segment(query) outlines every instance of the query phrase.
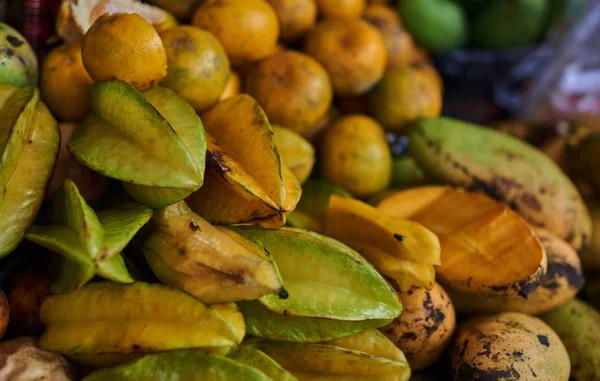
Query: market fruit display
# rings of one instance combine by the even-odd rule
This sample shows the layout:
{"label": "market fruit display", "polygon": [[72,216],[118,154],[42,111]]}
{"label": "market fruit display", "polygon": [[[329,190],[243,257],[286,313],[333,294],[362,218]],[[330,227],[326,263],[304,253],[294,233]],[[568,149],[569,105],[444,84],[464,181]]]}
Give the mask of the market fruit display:
{"label": "market fruit display", "polygon": [[[504,6],[532,23],[512,29],[510,34],[535,44],[549,21],[533,11],[542,0],[516,0],[508,6],[495,1],[253,0],[148,0],[62,0],[53,37],[46,52],[35,52],[16,30],[0,24],[0,53],[11,59],[0,65],[0,271],[0,379],[79,381],[356,381],[595,380],[598,376],[598,322],[600,217],[594,174],[595,134],[582,132],[535,140],[520,120],[489,128],[442,116],[444,83],[431,57],[473,42],[491,47],[500,45],[493,31],[473,27],[478,18],[493,18],[484,24],[505,24]],[[503,47],[524,43],[511,38]]]}

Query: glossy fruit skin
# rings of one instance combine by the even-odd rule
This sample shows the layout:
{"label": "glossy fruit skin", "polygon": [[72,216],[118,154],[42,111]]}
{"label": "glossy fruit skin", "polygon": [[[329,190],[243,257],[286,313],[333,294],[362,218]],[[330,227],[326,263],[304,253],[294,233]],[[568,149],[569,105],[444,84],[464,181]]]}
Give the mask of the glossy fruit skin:
{"label": "glossy fruit skin", "polygon": [[280,39],[284,41],[295,41],[304,36],[305,33],[315,25],[317,18],[317,8],[315,0],[268,0],[274,9],[278,16],[280,27]]}
{"label": "glossy fruit skin", "polygon": [[230,73],[230,64],[225,50],[219,41],[209,32],[193,26],[175,26],[160,35],[166,50],[168,66],[167,75],[162,82],[162,85],[175,91],[189,103],[198,113],[218,102],[219,98],[227,86]]}
{"label": "glossy fruit skin", "polygon": [[364,115],[357,114],[343,117],[339,119],[325,131],[321,137],[319,147],[319,167],[321,175],[326,179],[342,187],[358,197],[366,197],[374,195],[387,187],[389,183],[391,174],[391,154],[385,138],[383,129],[376,121]]}
{"label": "glossy fruit skin", "polygon": [[317,4],[319,16],[322,18],[338,17],[353,18],[358,18],[362,13],[366,4],[366,0],[315,0]]}
{"label": "glossy fruit skin", "polygon": [[0,58],[0,83],[9,83],[21,86],[36,86],[38,82],[38,62],[35,53],[26,38],[16,30],[7,24],[0,22]]}
{"label": "glossy fruit skin", "polygon": [[279,37],[279,23],[276,12],[270,4],[263,0],[208,0],[195,13],[192,21],[193,25],[209,31],[221,42],[234,66],[263,59],[274,51]]}
{"label": "glossy fruit skin", "polygon": [[254,66],[246,75],[246,92],[255,98],[268,116],[270,122],[283,126],[303,135],[309,132],[324,115],[330,107],[333,96],[333,92],[328,73],[315,59],[303,53],[290,50],[284,50],[274,54]]}
{"label": "glossy fruit skin", "polygon": [[304,50],[322,64],[329,74],[336,94],[342,96],[363,94],[371,89],[383,76],[387,63],[387,50],[382,34],[374,27],[365,21],[357,19],[350,19],[330,18],[322,21],[306,35]]}
{"label": "glossy fruit skin", "polygon": [[382,33],[386,47],[388,60],[387,63],[387,69],[407,66],[419,59],[413,38],[403,25],[397,11],[390,6],[380,3],[369,4],[362,16],[366,21],[375,27]]}
{"label": "glossy fruit skin", "polygon": [[91,102],[89,94],[89,88],[93,82],[83,65],[81,41],[64,44],[51,51],[45,58],[42,65],[42,72],[40,86],[41,95],[51,111],[60,121],[69,122],[81,122],[91,110]]}
{"label": "glossy fruit skin", "polygon": [[84,66],[94,81],[98,81],[119,79],[129,83],[139,90],[147,89],[159,83],[167,75],[167,58],[165,49],[158,33],[154,27],[140,16],[136,14],[119,14],[109,15],[105,14],[96,20],[84,37],[82,48],[82,55]]}
{"label": "glossy fruit skin", "polygon": [[433,53],[439,53],[464,46],[468,42],[469,36],[468,23],[466,15],[459,3],[448,0],[435,0],[431,1],[413,0],[403,0],[398,3],[398,8],[403,21],[417,43]]}
{"label": "glossy fruit skin", "polygon": [[387,71],[382,79],[368,95],[370,107],[375,118],[390,132],[401,133],[407,125],[416,120],[421,118],[436,117],[440,115],[442,108],[442,81],[435,68],[426,63],[418,63],[402,68],[391,69]]}

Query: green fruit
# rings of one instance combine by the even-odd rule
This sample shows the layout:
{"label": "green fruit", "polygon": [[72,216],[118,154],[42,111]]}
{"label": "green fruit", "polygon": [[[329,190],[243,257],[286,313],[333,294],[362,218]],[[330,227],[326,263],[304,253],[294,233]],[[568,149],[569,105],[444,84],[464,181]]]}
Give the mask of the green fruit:
{"label": "green fruit", "polygon": [[159,88],[153,89],[143,95],[138,92],[130,85],[122,81],[104,81],[93,84],[90,90],[93,112],[74,133],[69,143],[68,148],[80,162],[102,174],[140,187],[125,187],[128,191],[142,202],[154,207],[178,201],[199,188],[203,182],[205,154],[204,148],[206,144],[201,122],[191,107],[170,90]]}
{"label": "green fruit", "polygon": [[[298,229],[284,228],[279,230],[235,229],[240,235],[253,241],[261,243],[277,262],[284,284],[289,295],[288,299],[282,299],[276,295],[265,295],[258,300],[264,307],[256,302],[240,303],[240,308],[245,317],[248,331],[254,336],[291,341],[317,341],[321,339],[333,339],[381,326],[398,316],[403,309],[394,291],[381,275],[358,254],[346,246],[332,239],[310,232]],[[333,329],[329,333],[324,327]]]}
{"label": "green fruit", "polygon": [[428,174],[444,182],[471,189],[484,191],[490,196],[508,205],[534,226],[543,227],[553,232],[571,244],[579,251],[584,247],[590,236],[592,228],[590,215],[578,191],[569,179],[555,163],[545,154],[527,143],[498,131],[449,118],[422,119],[409,130],[410,152],[421,168]]}
{"label": "green fruit", "polygon": [[93,373],[84,378],[83,381],[112,381],[116,380],[139,381],[164,381],[168,380],[191,381],[273,381],[268,376],[257,370],[230,359],[224,357],[207,355],[194,350],[184,350],[146,356],[132,363],[113,368],[100,370]]}
{"label": "green fruit", "polygon": [[547,0],[494,0],[475,17],[473,27],[473,38],[476,45],[482,48],[499,49],[526,46],[537,42],[542,36],[547,14]]}
{"label": "green fruit", "polygon": [[20,86],[37,86],[38,82],[38,62],[35,53],[30,45],[23,35],[7,24],[0,22],[0,83],[8,83]]}
{"label": "green fruit", "polygon": [[334,184],[322,179],[309,179],[302,185],[302,196],[294,211],[288,217],[288,224],[293,227],[301,228],[318,232],[322,232],[325,219],[329,203],[329,197],[334,194],[343,197],[352,198],[351,194],[342,188]]}
{"label": "green fruit", "polygon": [[566,348],[571,361],[571,374],[569,380],[575,381],[600,380],[600,351],[597,349],[600,342],[600,313],[596,310],[582,301],[575,299],[564,304],[560,307],[541,316],[541,319],[545,321],[559,336]]}
{"label": "green fruit", "polygon": [[352,321],[348,321],[314,317],[300,317],[288,315],[284,315],[270,311],[264,305],[257,301],[239,302],[238,305],[244,317],[248,334],[255,337],[261,337],[274,340],[294,342],[324,342],[383,327],[390,323],[395,319]]}
{"label": "green fruit", "polygon": [[408,155],[393,158],[392,167],[392,175],[390,187],[396,189],[401,189],[428,184],[430,182],[426,175],[416,162],[412,156]]}
{"label": "green fruit", "polygon": [[116,282],[127,283],[133,282],[120,253],[134,236],[151,218],[153,210],[140,204],[124,204],[117,208],[97,213],[87,205],[73,181],[67,178],[63,186],[56,191],[51,200],[50,224],[42,226],[34,225],[26,235],[27,239],[61,255],[59,262],[59,273],[51,288],[54,293],[65,293],[78,289],[97,275]]}
{"label": "green fruit", "polygon": [[66,294],[52,295],[45,299],[41,306],[40,317],[47,328],[40,339],[40,348],[63,354],[96,355],[101,354],[136,354],[181,349],[196,348],[203,351],[229,348],[239,344],[243,338],[232,324],[232,320],[241,318],[239,311],[233,318],[229,317],[206,305],[197,299],[183,292],[162,285],[139,282],[124,284],[105,281],[90,283],[75,291]]}
{"label": "green fruit", "polygon": [[399,10],[404,24],[417,42],[433,53],[439,53],[464,46],[468,42],[469,34],[467,18],[464,11],[460,5],[449,0],[404,0],[399,2]]}
{"label": "green fruit", "polygon": [[576,17],[586,10],[590,2],[587,0],[548,0],[548,15],[545,29],[556,26],[567,18],[575,16]]}
{"label": "green fruit", "polygon": [[229,354],[228,357],[240,363],[259,370],[269,377],[273,381],[298,381],[297,379],[284,369],[274,360],[259,350],[251,346],[243,345],[238,347],[235,351]]}
{"label": "green fruit", "polygon": [[338,381],[367,381],[371,380],[386,381],[408,381],[411,373],[409,365],[406,361],[390,359],[355,350],[327,344],[293,343],[279,342],[253,339],[249,341],[248,345],[254,346],[271,357],[287,370],[301,380]]}
{"label": "green fruit", "polygon": [[21,88],[8,84],[0,84],[0,189],[4,190],[0,192],[0,258],[12,252],[22,240],[26,231],[34,220],[44,199],[46,187],[51,177],[60,147],[60,133],[57,123],[40,99],[39,91],[32,87]]}

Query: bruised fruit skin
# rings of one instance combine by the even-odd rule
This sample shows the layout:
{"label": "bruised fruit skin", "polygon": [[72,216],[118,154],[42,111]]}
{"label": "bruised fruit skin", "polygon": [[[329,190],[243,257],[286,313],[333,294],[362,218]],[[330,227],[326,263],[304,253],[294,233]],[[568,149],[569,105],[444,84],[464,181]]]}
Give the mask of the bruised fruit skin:
{"label": "bruised fruit skin", "polygon": [[590,238],[592,229],[590,215],[578,191],[570,180],[554,162],[541,151],[520,140],[494,130],[448,118],[420,119],[409,129],[410,149],[412,155],[424,171],[442,181],[474,190],[481,190],[497,200],[506,204],[518,213],[532,225],[545,228],[557,234],[572,245],[580,252]]}
{"label": "bruised fruit skin", "polygon": [[42,72],[40,86],[41,95],[51,111],[60,121],[69,122],[81,122],[91,109],[91,103],[89,89],[93,81],[83,65],[81,41],[59,46],[51,51],[46,57],[42,65]]}
{"label": "bruised fruit skin", "polygon": [[35,53],[25,37],[12,27],[4,23],[0,23],[0,83],[8,83],[20,86],[36,86],[38,82],[38,61]]}
{"label": "bruised fruit skin", "polygon": [[459,314],[486,313],[497,313],[507,311],[521,312],[532,315],[536,315],[558,307],[574,298],[581,289],[584,283],[584,278],[580,259],[574,248],[559,237],[549,231],[538,228],[536,232],[544,247],[548,258],[547,272],[541,277],[539,286],[525,298],[521,296],[496,296],[473,293],[465,293],[454,290],[449,290],[450,295]]}
{"label": "bruised fruit skin", "polygon": [[209,32],[193,26],[176,26],[160,34],[166,51],[168,64],[167,75],[161,84],[166,87],[172,89],[188,102],[198,113],[218,102],[228,83],[230,72],[229,60],[221,43]]}
{"label": "bruised fruit skin", "polygon": [[9,318],[10,314],[9,303],[8,299],[4,291],[0,289],[0,340],[4,335],[9,323]]}
{"label": "bruised fruit skin", "polygon": [[349,17],[358,18],[362,13],[366,4],[366,0],[315,0],[318,7],[318,13],[321,18],[332,17]]}
{"label": "bruised fruit skin", "polygon": [[209,0],[197,9],[193,17],[192,24],[210,32],[221,42],[234,66],[263,59],[274,51],[279,37],[279,23],[276,12],[270,4],[263,0]]}
{"label": "bruised fruit skin", "polygon": [[349,115],[339,119],[332,125],[326,129],[320,139],[319,146],[319,169],[323,177],[347,190],[357,197],[367,197],[376,194],[388,186],[391,174],[391,153],[386,141],[382,127],[374,120],[364,115]]}
{"label": "bruised fruit skin", "polygon": [[403,26],[396,10],[385,4],[376,3],[374,4],[369,4],[362,16],[367,22],[375,27],[382,33],[386,47],[388,60],[387,63],[387,69],[391,69],[401,67],[406,67],[417,59],[416,47],[411,35]]}
{"label": "bruised fruit skin", "polygon": [[0,257],[6,256],[13,251],[22,240],[25,233],[37,215],[43,201],[46,189],[52,173],[60,147],[60,134],[57,123],[47,108],[40,99],[39,91],[32,87],[21,88],[8,84],[0,84],[0,155],[0,189],[4,189],[0,194]]}
{"label": "bruised fruit skin", "polygon": [[268,0],[277,14],[280,26],[280,39],[284,41],[294,41],[300,38],[315,25],[317,17],[317,8],[315,0]]}
{"label": "bruised fruit skin", "polygon": [[435,284],[431,291],[421,288],[414,287],[407,291],[399,293],[404,309],[403,313],[391,324],[380,329],[388,338],[404,352],[413,371],[427,368],[439,359],[449,344],[456,327],[456,319],[455,310],[451,300],[447,293],[439,284]]}
{"label": "bruised fruit skin", "polygon": [[374,117],[390,132],[399,133],[403,132],[406,126],[417,119],[431,117],[436,117],[440,115],[442,108],[442,82],[435,68],[426,63],[419,63],[388,70],[378,84],[368,95],[370,106]]}
{"label": "bruised fruit skin", "polygon": [[137,14],[115,14],[111,15],[104,15],[97,19],[84,37],[82,48],[83,63],[87,71],[95,81],[99,81],[119,79],[129,83],[139,90],[147,89],[159,83],[167,74],[167,58],[165,49],[158,33],[153,26]]}
{"label": "bruised fruit skin", "polygon": [[26,336],[10,340],[0,343],[0,359],[2,359],[2,365],[0,368],[0,379],[4,380],[19,381],[48,380],[51,381],[73,381],[77,380],[70,364],[59,354],[43,350],[38,347],[38,337]]}
{"label": "bruised fruit skin", "polygon": [[330,107],[333,96],[333,92],[329,76],[321,64],[311,57],[305,54],[290,50],[282,50],[270,56],[256,65],[245,76],[245,88],[247,93],[254,97],[264,110],[271,123],[283,126],[303,135],[307,134],[323,116]]}
{"label": "bruised fruit skin", "polygon": [[61,136],[61,145],[59,154],[49,186],[46,196],[48,200],[54,193],[64,182],[68,178],[72,179],[87,203],[91,204],[98,200],[106,190],[108,186],[108,178],[94,171],[80,163],[67,148],[67,146],[73,133],[78,126],[77,124],[69,123],[61,123],[59,125]]}
{"label": "bruised fruit skin", "polygon": [[557,381],[569,381],[570,363],[569,356],[558,335],[540,319],[519,313],[507,312],[487,317],[477,318],[466,322],[458,328],[458,335],[451,352],[452,360],[452,373],[455,380],[482,380]]}
{"label": "bruised fruit skin", "polygon": [[367,92],[382,78],[387,64],[387,53],[385,43],[382,34],[374,27],[365,21],[358,19],[345,19],[331,18],[319,22],[306,36],[304,50],[322,64],[329,74],[336,94],[344,96],[353,95],[359,95]]}
{"label": "bruised fruit skin", "polygon": [[50,289],[52,280],[49,273],[45,270],[41,269],[28,269],[17,274],[11,281],[6,290],[9,302],[10,310],[9,332],[14,336],[39,335],[43,332],[45,327],[40,318],[40,309],[43,302],[51,293]]}

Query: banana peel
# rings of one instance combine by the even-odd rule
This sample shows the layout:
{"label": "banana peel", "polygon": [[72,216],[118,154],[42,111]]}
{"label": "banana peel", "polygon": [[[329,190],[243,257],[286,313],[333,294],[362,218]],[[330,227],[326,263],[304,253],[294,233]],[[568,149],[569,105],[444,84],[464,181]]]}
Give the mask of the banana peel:
{"label": "banana peel", "polygon": [[156,227],[145,243],[143,249],[147,261],[157,277],[167,285],[184,290],[208,304],[226,303],[243,300],[253,300],[270,293],[279,293],[283,286],[276,264],[259,246],[253,244],[234,232],[215,227],[191,210],[186,203],[182,201],[168,207],[156,211],[153,220]]}
{"label": "banana peel", "polygon": [[140,204],[126,204],[114,209],[96,212],[88,206],[73,181],[68,179],[54,194],[51,201],[51,208],[48,225],[34,225],[26,235],[27,239],[59,254],[59,273],[52,286],[52,291],[56,293],[64,293],[78,289],[88,282],[96,275],[118,282],[129,283],[133,281],[120,254],[139,229],[149,221],[153,210]]}
{"label": "banana peel", "polygon": [[90,284],[70,293],[50,296],[42,304],[40,316],[47,328],[40,339],[40,346],[47,350],[65,354],[120,354],[147,353],[190,348],[201,350],[211,350],[229,348],[238,345],[242,340],[234,326],[229,322],[216,310],[205,305],[197,299],[180,291],[162,285],[137,282],[130,284],[122,284],[110,282],[99,282]]}
{"label": "banana peel", "polygon": [[59,9],[56,21],[56,29],[60,37],[67,42],[73,42],[82,40],[86,33],[96,20],[104,14],[125,13],[136,13],[152,24],[157,31],[161,32],[173,26],[177,25],[177,21],[173,15],[163,9],[143,3],[137,0],[64,0]]}
{"label": "banana peel", "polygon": [[580,251],[584,248],[592,233],[591,218],[582,198],[575,186],[554,161],[541,151],[523,141],[498,131],[448,118],[420,119],[408,132],[410,152],[422,169],[428,174],[442,181],[471,190],[480,190],[497,200],[509,206],[534,226],[545,228],[557,234]]}
{"label": "banana peel", "polygon": [[251,346],[245,345],[241,345],[233,352],[228,355],[228,357],[238,362],[259,370],[269,377],[270,380],[275,381],[298,381],[298,379],[285,370],[274,360],[259,350]]}
{"label": "banana peel", "polygon": [[45,197],[46,187],[50,180],[60,147],[60,133],[57,123],[41,100],[38,89],[31,87],[22,88],[8,84],[0,84],[0,189],[4,190],[0,194],[0,258],[10,254],[24,238],[25,233],[35,219]]}
{"label": "banana peel", "polygon": [[284,368],[302,381],[366,381],[370,380],[393,381],[408,381],[411,374],[410,367],[406,361],[394,360],[351,349],[328,344],[296,343],[288,343],[255,339],[248,341],[248,345],[253,346],[270,356]]}
{"label": "banana peel", "polygon": [[126,186],[126,190],[139,201],[153,207],[165,206],[180,200],[198,189],[203,183],[203,175],[205,163],[205,138],[201,121],[189,106],[172,91],[162,88],[155,88],[142,95],[128,83],[114,80],[97,82],[90,87],[93,111],[74,133],[67,147],[78,160],[90,168],[104,175],[133,185]]}
{"label": "banana peel", "polygon": [[438,235],[441,246],[441,265],[436,268],[437,275],[441,283],[461,291],[494,295],[519,295],[525,297],[535,290],[547,268],[547,256],[543,246],[533,228],[520,216],[506,206],[481,193],[468,192],[462,189],[432,186],[412,189],[399,192],[382,201],[376,208],[392,216],[409,219],[421,224]]}
{"label": "banana peel", "polygon": [[284,299],[274,294],[265,295],[258,300],[271,311],[288,316],[328,318],[337,320],[356,321],[375,319],[379,320],[394,318],[400,314],[402,307],[393,289],[377,271],[363,258],[348,247],[332,239],[310,232],[292,228],[283,228],[278,230],[246,229],[237,228],[233,230],[250,241],[259,242],[269,252],[277,263],[289,297]]}
{"label": "banana peel", "polygon": [[195,350],[182,350],[146,356],[130,364],[126,364],[115,368],[99,370],[85,377],[82,381],[98,381],[121,380],[139,381],[156,380],[158,375],[167,380],[190,381],[200,380],[205,381],[273,381],[263,373],[256,369],[230,359],[220,356],[211,356]]}
{"label": "banana peel", "polygon": [[207,167],[204,186],[187,199],[192,209],[213,224],[242,225],[257,225],[267,228],[277,228],[285,225],[285,216],[293,211],[301,196],[301,188],[299,182],[282,162],[273,137],[272,129],[264,112],[253,98],[245,94],[240,94],[223,101],[206,112],[202,116],[208,139]]}

